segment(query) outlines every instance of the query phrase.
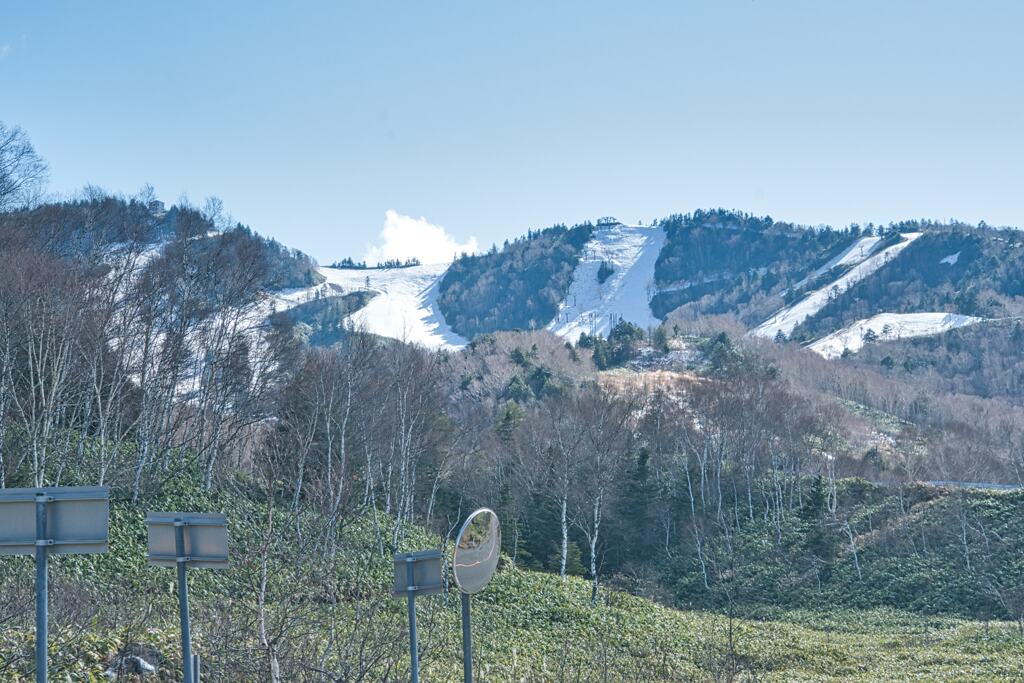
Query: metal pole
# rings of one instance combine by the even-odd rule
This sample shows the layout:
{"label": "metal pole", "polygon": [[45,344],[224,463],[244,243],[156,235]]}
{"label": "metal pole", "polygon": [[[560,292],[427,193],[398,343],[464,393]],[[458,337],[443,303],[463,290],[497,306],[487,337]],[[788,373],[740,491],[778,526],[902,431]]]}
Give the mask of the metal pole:
{"label": "metal pole", "polygon": [[419,669],[417,635],[415,604],[415,594],[416,588],[415,583],[413,558],[409,556],[406,560],[407,564],[407,591],[410,645],[411,671],[411,683],[418,683],[419,679]]}
{"label": "metal pole", "polygon": [[178,586],[179,606],[181,626],[182,654],[183,659],[184,683],[194,683],[193,672],[188,604],[188,593],[186,572],[187,564],[187,558],[185,554],[184,530],[187,523],[176,519],[174,523],[175,535],[176,555]]}
{"label": "metal pole", "polygon": [[201,662],[199,654],[193,654],[193,683],[200,683],[201,673]]}
{"label": "metal pole", "polygon": [[47,650],[48,634],[48,566],[47,511],[48,495],[38,494],[35,499],[36,507],[36,546],[35,550],[36,578],[36,683],[47,683],[48,654]]}
{"label": "metal pole", "polygon": [[463,654],[464,683],[472,683],[473,678],[472,667],[472,646],[470,612],[470,594],[460,592],[461,596],[462,620]]}

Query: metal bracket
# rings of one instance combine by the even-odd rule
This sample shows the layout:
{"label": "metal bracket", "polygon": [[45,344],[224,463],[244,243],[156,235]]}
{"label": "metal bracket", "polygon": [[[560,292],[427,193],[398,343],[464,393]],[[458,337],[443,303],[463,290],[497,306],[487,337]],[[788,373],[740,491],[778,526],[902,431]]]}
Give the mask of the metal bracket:
{"label": "metal bracket", "polygon": [[152,553],[148,556],[152,560],[157,560],[181,562],[228,562],[228,556],[212,556],[202,555],[196,556],[192,555],[180,557],[173,555],[154,554]]}

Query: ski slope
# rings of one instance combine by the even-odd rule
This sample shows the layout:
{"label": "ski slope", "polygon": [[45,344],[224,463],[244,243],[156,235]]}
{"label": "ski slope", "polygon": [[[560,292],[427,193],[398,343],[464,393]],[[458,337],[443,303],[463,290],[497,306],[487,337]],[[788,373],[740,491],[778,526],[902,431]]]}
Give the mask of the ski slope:
{"label": "ski slope", "polygon": [[420,345],[432,349],[450,349],[465,346],[467,341],[450,329],[436,304],[441,278],[448,267],[447,263],[390,269],[345,269],[322,267],[318,269],[327,281],[315,287],[275,292],[272,297],[277,310],[286,309],[313,299],[318,295],[335,296],[357,291],[369,291],[376,294],[366,306],[349,316],[348,320],[363,331]]}
{"label": "ski slope", "polygon": [[858,239],[846,249],[819,268],[809,277],[802,280],[793,286],[794,289],[799,289],[809,282],[837,267],[842,268],[862,262],[870,256],[882,238],[875,236],[866,236]]}
{"label": "ski slope", "polygon": [[420,345],[432,349],[459,348],[467,344],[467,340],[455,333],[447,324],[437,304],[440,282],[448,264],[433,264],[405,268],[356,270],[350,269],[320,268],[329,285],[340,288],[343,293],[358,290],[367,290],[377,294],[367,305],[348,317],[357,327],[371,333]]}
{"label": "ski slope", "polygon": [[885,313],[859,320],[848,326],[810,344],[808,348],[829,359],[839,358],[844,351],[857,352],[865,345],[864,336],[870,329],[876,334],[879,341],[887,341],[932,335],[980,322],[982,318],[957,314],[937,312],[903,314]]}
{"label": "ski slope", "polygon": [[756,337],[775,338],[780,331],[788,337],[796,326],[823,308],[828,302],[830,294],[834,289],[843,292],[865,278],[896,257],[923,233],[906,233],[902,242],[888,247],[862,260],[836,280],[812,292],[803,299],[790,307],[783,309],[748,334]]}
{"label": "ski slope", "polygon": [[[554,320],[548,325],[548,329],[575,343],[582,334],[607,334],[619,320],[631,322],[645,329],[661,323],[652,313],[649,303],[653,293],[655,263],[665,241],[665,232],[659,227],[630,226],[616,224],[598,226],[587,244],[577,266],[566,298],[560,305]],[[608,262],[615,270],[604,283],[598,283],[597,274],[602,262]]]}

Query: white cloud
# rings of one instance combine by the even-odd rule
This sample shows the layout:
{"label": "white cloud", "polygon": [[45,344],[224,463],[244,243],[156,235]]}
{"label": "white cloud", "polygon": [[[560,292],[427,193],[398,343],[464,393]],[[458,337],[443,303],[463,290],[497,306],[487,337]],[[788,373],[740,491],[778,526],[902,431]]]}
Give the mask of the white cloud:
{"label": "white cloud", "polygon": [[11,47],[9,44],[0,45],[0,60],[4,59],[11,51]]}
{"label": "white cloud", "polygon": [[424,264],[448,263],[457,255],[464,252],[475,253],[480,250],[476,237],[470,237],[466,242],[461,243],[441,226],[430,224],[425,217],[415,218],[400,214],[393,210],[387,210],[385,216],[385,221],[379,236],[379,244],[368,246],[364,260],[371,265],[386,260],[397,259],[403,261],[412,258],[417,258]]}

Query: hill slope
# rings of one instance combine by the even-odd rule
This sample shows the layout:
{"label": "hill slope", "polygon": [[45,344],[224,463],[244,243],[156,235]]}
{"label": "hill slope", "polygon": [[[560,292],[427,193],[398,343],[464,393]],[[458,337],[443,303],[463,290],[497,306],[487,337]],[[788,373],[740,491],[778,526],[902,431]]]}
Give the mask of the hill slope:
{"label": "hill slope", "polygon": [[867,277],[884,265],[894,259],[915,240],[920,237],[922,233],[909,233],[896,243],[873,253],[866,249],[855,249],[859,245],[854,245],[837,258],[837,264],[845,261],[849,269],[837,278],[813,291],[800,301],[780,311],[756,328],[752,335],[768,338],[775,338],[780,332],[787,337],[792,333],[794,328],[819,311],[832,299]]}
{"label": "hill slope", "polygon": [[574,271],[571,285],[553,320],[546,326],[553,332],[575,343],[582,333],[606,335],[616,323],[622,320],[635,324],[644,329],[657,326],[659,322],[652,313],[649,304],[654,284],[655,263],[665,243],[665,232],[657,227],[629,226],[617,223],[596,228]]}

